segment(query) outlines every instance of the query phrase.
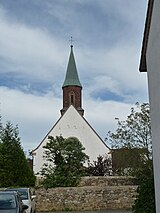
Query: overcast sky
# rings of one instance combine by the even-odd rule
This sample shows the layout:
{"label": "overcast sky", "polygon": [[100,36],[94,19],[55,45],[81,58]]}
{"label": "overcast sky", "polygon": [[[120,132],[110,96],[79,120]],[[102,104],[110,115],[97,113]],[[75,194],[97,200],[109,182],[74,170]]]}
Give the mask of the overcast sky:
{"label": "overcast sky", "polygon": [[109,130],[114,131],[116,127],[115,116],[123,120],[129,113],[132,106],[137,102],[148,102],[147,78],[146,73],[141,73],[138,71],[147,5],[147,0],[37,0],[0,0],[0,7],[0,112],[3,124],[10,120],[14,125],[18,124],[22,145],[25,151],[35,149],[47,133],[60,117],[60,110],[62,107],[62,85],[64,81],[66,71],[70,52],[70,36],[74,38],[73,49],[80,80],[83,87],[83,107],[85,111],[85,118],[104,140]]}

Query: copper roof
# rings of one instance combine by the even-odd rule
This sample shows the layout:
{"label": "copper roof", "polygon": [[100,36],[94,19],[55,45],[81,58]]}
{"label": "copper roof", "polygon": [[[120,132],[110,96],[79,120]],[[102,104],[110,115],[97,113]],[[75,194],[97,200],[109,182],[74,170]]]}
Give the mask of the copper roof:
{"label": "copper roof", "polygon": [[63,87],[68,86],[77,86],[82,87],[79,79],[77,70],[75,61],[73,51],[73,47],[71,44],[71,49],[68,65],[66,75],[65,80],[63,84]]}

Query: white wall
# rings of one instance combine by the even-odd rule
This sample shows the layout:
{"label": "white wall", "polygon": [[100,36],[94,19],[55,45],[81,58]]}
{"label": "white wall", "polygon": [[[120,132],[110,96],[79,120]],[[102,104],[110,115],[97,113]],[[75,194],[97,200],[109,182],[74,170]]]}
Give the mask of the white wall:
{"label": "white wall", "polygon": [[149,92],[149,96],[151,111],[152,136],[153,142],[153,155],[154,169],[155,179],[156,201],[156,213],[160,213],[160,0],[154,0],[154,4],[152,18],[148,44],[147,51],[147,70],[148,78]]}
{"label": "white wall", "polygon": [[[90,157],[90,161],[93,162],[93,160],[97,160],[98,155],[103,155],[108,154],[109,150],[107,146],[105,145],[101,139],[93,130],[73,106],[70,106],[70,107],[50,132],[49,135],[53,136],[53,137],[62,135],[65,138],[72,137],[77,137],[85,148],[85,153]],[[48,141],[48,135],[42,142],[42,143],[34,152],[35,154],[33,160],[33,169],[35,173],[39,172],[44,162],[43,157],[43,151],[44,151],[43,147]]]}

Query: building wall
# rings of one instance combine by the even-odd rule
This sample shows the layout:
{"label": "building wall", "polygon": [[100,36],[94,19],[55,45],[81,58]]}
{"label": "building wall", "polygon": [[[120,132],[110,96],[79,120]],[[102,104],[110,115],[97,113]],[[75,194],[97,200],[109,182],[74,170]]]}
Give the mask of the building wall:
{"label": "building wall", "polygon": [[149,98],[151,110],[151,119],[152,129],[153,151],[154,172],[155,176],[155,183],[156,197],[157,213],[159,213],[160,211],[160,1],[158,0],[154,0],[153,10],[152,15],[151,25],[148,44],[147,49],[147,53],[146,57],[147,65],[148,83],[149,87]]}
{"label": "building wall", "polygon": [[137,194],[136,192],[137,186],[133,184],[133,178],[123,177],[83,177],[79,187],[64,187],[52,188],[45,190],[44,188],[40,188],[36,189],[36,211],[65,211],[70,210],[79,211],[84,210],[82,211],[90,210],[94,211],[99,210],[122,210],[131,209],[134,202]]}
{"label": "building wall", "polygon": [[98,155],[103,155],[108,154],[109,150],[109,149],[100,138],[89,125],[77,111],[73,106],[70,106],[68,110],[66,112],[57,123],[50,132],[45,138],[40,145],[33,153],[33,169],[35,173],[39,172],[44,162],[43,155],[44,150],[43,147],[48,141],[48,135],[54,136],[53,137],[62,135],[65,138],[72,137],[77,137],[85,148],[85,153],[90,157],[90,161],[93,162],[93,160],[97,160]]}

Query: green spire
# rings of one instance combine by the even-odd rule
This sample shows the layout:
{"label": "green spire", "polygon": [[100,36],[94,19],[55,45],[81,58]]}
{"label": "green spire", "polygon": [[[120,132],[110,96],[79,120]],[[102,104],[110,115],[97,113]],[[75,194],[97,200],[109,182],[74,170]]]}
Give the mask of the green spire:
{"label": "green spire", "polygon": [[73,45],[71,45],[71,49],[68,65],[66,75],[65,80],[62,87],[69,86],[78,86],[82,87],[82,86],[79,79],[77,70],[75,61],[73,51]]}

